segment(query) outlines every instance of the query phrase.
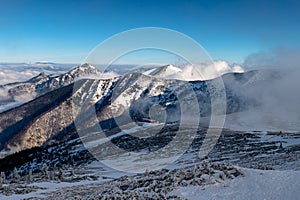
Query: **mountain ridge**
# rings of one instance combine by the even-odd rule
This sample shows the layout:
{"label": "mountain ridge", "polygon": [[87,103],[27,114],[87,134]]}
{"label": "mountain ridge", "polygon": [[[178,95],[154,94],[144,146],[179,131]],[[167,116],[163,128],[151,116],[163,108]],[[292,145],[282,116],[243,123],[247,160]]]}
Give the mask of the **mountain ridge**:
{"label": "mountain ridge", "polygon": [[[102,80],[88,79],[82,79],[68,85],[59,88],[40,96],[29,102],[0,114],[0,122],[1,126],[0,135],[0,151],[5,149],[12,152],[46,144],[46,142],[60,135],[58,138],[62,138],[68,135],[76,134],[76,128],[73,123],[74,107],[79,110],[84,105],[95,106],[98,119],[104,129],[108,127],[114,127],[114,120],[118,119],[125,113],[129,112],[131,120],[141,121],[150,120],[148,113],[147,107],[151,107],[157,104],[161,105],[168,113],[167,121],[174,122],[178,120],[178,100],[172,91],[176,91],[180,94],[185,92],[185,84],[193,89],[201,106],[200,111],[201,115],[210,115],[210,107],[209,92],[205,81],[195,81],[189,82],[177,80],[168,80],[152,77],[139,73],[132,73],[124,76],[115,78]],[[244,105],[250,105],[249,101],[253,101],[232,93],[230,88],[227,89],[228,112],[235,112],[245,109]],[[90,122],[90,128],[94,129],[94,125],[99,122]],[[235,85],[240,86],[240,81],[238,80]],[[187,100],[191,97],[184,95]],[[134,105],[143,105],[141,108]],[[112,110],[116,116],[112,115]],[[89,93],[89,96],[84,95]],[[85,102],[84,104],[79,102]],[[17,118],[12,116],[18,116]]]}
{"label": "mountain ridge", "polygon": [[75,81],[76,79],[92,75],[98,75],[101,73],[96,68],[86,63],[76,67],[63,74],[50,74],[48,75],[43,72],[34,77],[33,77],[26,81],[22,82],[8,83],[10,84],[0,85],[0,89],[2,89],[6,98],[0,101],[0,105],[4,107],[9,104],[21,104],[28,101],[61,87],[69,84]]}

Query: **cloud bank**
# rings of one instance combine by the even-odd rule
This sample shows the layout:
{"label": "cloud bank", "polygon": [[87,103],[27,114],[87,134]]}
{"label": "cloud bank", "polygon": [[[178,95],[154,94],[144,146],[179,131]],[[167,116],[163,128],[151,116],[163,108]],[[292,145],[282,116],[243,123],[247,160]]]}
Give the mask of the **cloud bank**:
{"label": "cloud bank", "polygon": [[288,49],[278,48],[267,52],[261,52],[253,54],[247,57],[243,65],[246,70],[258,69],[260,71],[251,79],[253,79],[243,91],[237,91],[237,94],[241,93],[250,99],[255,99],[259,106],[242,113],[237,113],[227,116],[227,127],[235,129],[268,131],[272,130],[281,131],[300,131],[300,94],[299,90],[300,84],[300,49]]}
{"label": "cloud bank", "polygon": [[59,73],[63,73],[76,66],[77,65],[71,64],[54,64],[56,63],[51,64],[31,63],[4,63],[0,64],[0,85],[7,84],[7,83],[20,82],[25,81],[37,75],[42,72],[45,72],[46,74]]}
{"label": "cloud bank", "polygon": [[276,48],[269,51],[260,52],[251,54],[247,57],[246,58],[243,64],[243,67],[247,69],[275,69],[273,68],[281,69],[292,68],[290,69],[300,68],[299,64],[300,58],[300,48]]}

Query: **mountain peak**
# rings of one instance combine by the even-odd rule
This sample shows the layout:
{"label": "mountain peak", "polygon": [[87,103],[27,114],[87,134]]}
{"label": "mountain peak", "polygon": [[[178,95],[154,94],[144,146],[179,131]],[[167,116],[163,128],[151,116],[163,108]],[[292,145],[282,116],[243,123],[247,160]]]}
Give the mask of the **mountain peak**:
{"label": "mountain peak", "polygon": [[87,63],[85,63],[81,65],[74,68],[70,70],[67,74],[73,75],[73,76],[77,77],[84,74],[86,75],[91,74],[98,74],[101,72],[93,66]]}
{"label": "mountain peak", "polygon": [[46,76],[45,72],[41,72],[41,73],[27,81],[30,82],[36,82],[41,80],[47,78],[47,74]]}
{"label": "mountain peak", "polygon": [[157,77],[162,78],[166,78],[168,76],[172,75],[177,74],[177,73],[182,71],[181,69],[170,64],[168,65],[167,65],[156,68],[146,71],[144,74]]}

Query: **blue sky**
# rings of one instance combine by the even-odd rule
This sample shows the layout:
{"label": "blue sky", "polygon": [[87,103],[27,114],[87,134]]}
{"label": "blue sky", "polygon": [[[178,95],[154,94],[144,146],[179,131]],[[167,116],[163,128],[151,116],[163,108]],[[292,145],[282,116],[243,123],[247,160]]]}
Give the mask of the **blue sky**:
{"label": "blue sky", "polygon": [[48,61],[64,63],[81,63],[91,50],[101,42],[113,35],[129,29],[143,27],[162,27],[172,29],[183,33],[193,38],[206,49],[213,59],[220,59],[235,63],[241,63],[248,55],[256,52],[265,51],[280,47],[289,48],[298,48],[300,44],[299,40],[300,30],[300,1],[219,1],[215,0],[205,1],[168,1],[164,0],[140,1],[83,1],[75,0],[71,1],[12,0],[0,0],[0,62],[19,62]]}

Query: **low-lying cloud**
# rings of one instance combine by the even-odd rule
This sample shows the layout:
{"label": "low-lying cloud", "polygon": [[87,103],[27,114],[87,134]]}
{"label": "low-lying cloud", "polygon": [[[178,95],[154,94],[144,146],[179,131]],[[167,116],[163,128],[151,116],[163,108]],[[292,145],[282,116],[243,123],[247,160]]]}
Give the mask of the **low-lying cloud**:
{"label": "low-lying cloud", "polygon": [[276,48],[269,51],[265,51],[254,53],[248,56],[245,60],[243,64],[243,67],[247,69],[272,69],[276,68],[279,69],[296,68],[300,68],[299,64],[300,58],[300,48]]}
{"label": "low-lying cloud", "polygon": [[25,68],[23,71],[7,70],[1,70],[0,68],[0,85],[3,85],[8,83],[19,82],[25,81],[39,74],[41,72],[37,71],[27,70]]}
{"label": "low-lying cloud", "polygon": [[300,68],[299,64],[300,58],[300,49],[274,49],[273,51],[257,53],[248,56],[244,63],[244,66],[246,70],[256,69],[260,70],[260,73],[253,77],[248,86],[243,91],[238,91],[250,99],[254,99],[260,105],[256,108],[251,109],[244,113],[234,115],[234,121],[229,114],[228,121],[232,124],[236,125],[242,129],[253,130],[278,130],[300,131],[300,94],[299,90],[300,82]]}
{"label": "low-lying cloud", "polygon": [[228,62],[224,61],[213,61],[215,62],[209,64],[193,65],[188,65],[183,67],[181,72],[180,72],[169,77],[167,78],[171,78],[190,81],[195,80],[208,80],[213,79],[227,73],[240,73],[244,72],[244,70],[241,66],[236,64],[230,65]]}
{"label": "low-lying cloud", "polygon": [[36,76],[42,72],[44,72],[47,74],[62,73],[70,69],[74,65],[54,64],[32,63],[11,63],[13,64],[8,63],[4,64],[2,63],[0,66],[0,112],[18,105],[33,99],[32,98],[36,95],[32,93],[20,95],[21,96],[14,96],[13,98],[9,95],[8,90],[18,84],[10,85],[5,85],[9,83],[14,83],[23,82],[28,80],[35,76]]}

